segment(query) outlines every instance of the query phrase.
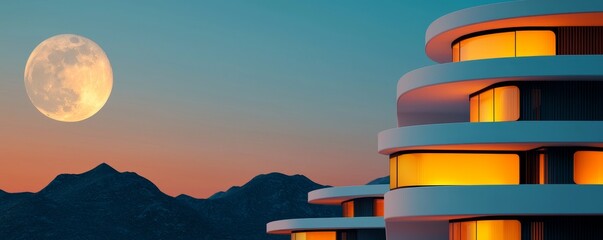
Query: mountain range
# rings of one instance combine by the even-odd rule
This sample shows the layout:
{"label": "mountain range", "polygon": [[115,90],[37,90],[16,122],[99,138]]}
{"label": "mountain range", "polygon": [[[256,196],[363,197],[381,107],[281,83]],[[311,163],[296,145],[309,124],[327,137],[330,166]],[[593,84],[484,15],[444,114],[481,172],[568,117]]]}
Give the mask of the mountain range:
{"label": "mountain range", "polygon": [[265,233],[266,222],[283,219],[314,217],[335,217],[341,215],[341,207],[307,204],[307,192],[317,189],[327,187],[314,182],[302,175],[289,176],[279,173],[274,173],[258,175],[241,187],[233,187],[226,191],[217,193],[206,199],[198,199],[183,194],[173,198],[161,192],[152,182],[133,172],[119,172],[104,163],[89,171],[81,174],[60,174],[48,186],[36,193],[7,193],[0,190],[0,239],[131,239],[252,239],[290,239],[283,235],[269,235]]}

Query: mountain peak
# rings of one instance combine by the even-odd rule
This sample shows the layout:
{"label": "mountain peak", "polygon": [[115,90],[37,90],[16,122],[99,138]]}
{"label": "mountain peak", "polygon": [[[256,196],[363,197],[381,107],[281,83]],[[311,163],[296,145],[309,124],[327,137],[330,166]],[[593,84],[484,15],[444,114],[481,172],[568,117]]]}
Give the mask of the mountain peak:
{"label": "mountain peak", "polygon": [[101,163],[101,164],[94,168],[87,172],[89,172],[89,173],[93,172],[98,173],[103,173],[107,174],[120,173],[112,167],[106,163]]}
{"label": "mountain peak", "polygon": [[385,184],[389,184],[390,178],[389,176],[385,176],[373,180],[367,183],[366,185],[372,185]]}

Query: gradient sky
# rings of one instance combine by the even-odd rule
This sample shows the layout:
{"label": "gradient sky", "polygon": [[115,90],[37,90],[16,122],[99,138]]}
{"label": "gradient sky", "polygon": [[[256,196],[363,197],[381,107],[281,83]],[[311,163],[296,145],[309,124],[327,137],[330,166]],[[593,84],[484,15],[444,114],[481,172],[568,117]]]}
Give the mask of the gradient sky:
{"label": "gradient sky", "polygon": [[[424,54],[424,33],[430,22],[451,11],[497,1],[478,0],[456,1],[434,0],[410,1],[393,0],[389,1],[308,0],[300,1],[264,0],[166,1],[41,1],[8,1],[0,3],[0,189],[10,192],[39,191],[60,173],[81,173],[105,161],[120,171],[133,171],[151,180],[163,191],[174,196],[182,193],[202,198],[234,185],[242,185],[255,175],[271,172],[305,175],[321,184],[338,185],[362,184],[388,173],[387,157],[376,153],[377,133],[396,126],[395,96],[397,80],[406,72],[432,63]],[[57,122],[40,114],[27,97],[23,81],[25,64],[32,50],[44,39],[62,33],[72,33],[90,38],[102,47],[111,61],[114,75],[113,91],[105,107],[90,119],[76,123]]]}

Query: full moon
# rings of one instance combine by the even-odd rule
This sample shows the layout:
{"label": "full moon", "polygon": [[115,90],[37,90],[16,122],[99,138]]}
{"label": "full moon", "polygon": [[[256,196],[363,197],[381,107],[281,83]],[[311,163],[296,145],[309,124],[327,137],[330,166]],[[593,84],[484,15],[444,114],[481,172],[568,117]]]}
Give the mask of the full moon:
{"label": "full moon", "polygon": [[111,92],[113,84],[113,74],[109,60],[101,47],[91,40],[82,36],[70,34],[63,34],[48,38],[39,44],[33,51],[29,57],[25,68],[24,79],[26,91],[33,105],[43,114],[52,119],[65,122],[75,122],[84,120],[96,114],[104,105],[107,101]]}

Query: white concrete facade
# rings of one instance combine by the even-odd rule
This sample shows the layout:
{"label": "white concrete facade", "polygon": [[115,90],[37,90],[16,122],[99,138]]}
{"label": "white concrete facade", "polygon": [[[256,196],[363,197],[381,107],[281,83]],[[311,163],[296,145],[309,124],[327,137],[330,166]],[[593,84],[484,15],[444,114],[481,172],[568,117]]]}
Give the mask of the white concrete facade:
{"label": "white concrete facade", "polygon": [[[518,153],[538,149],[566,147],[570,148],[603,149],[603,120],[549,120],[545,121],[525,120],[498,122],[470,122],[470,96],[496,85],[511,82],[582,82],[595,82],[603,80],[603,54],[565,55],[518,57],[505,57],[453,62],[453,45],[462,39],[493,33],[525,29],[555,29],[561,27],[603,27],[603,1],[592,0],[567,1],[563,0],[529,0],[507,2],[469,8],[448,14],[434,21],[427,30],[425,41],[425,53],[438,64],[417,69],[402,76],[397,85],[397,107],[398,127],[380,132],[378,138],[378,150],[381,154],[395,156],[409,153],[501,151]],[[393,189],[385,194],[385,215],[387,239],[440,240],[453,239],[450,222],[456,222],[485,219],[511,219],[570,216],[574,219],[589,216],[603,216],[603,184],[527,184],[523,183],[516,185],[408,186]],[[542,236],[529,238],[523,230],[521,240],[536,239],[543,240],[550,239]],[[488,240],[476,236],[476,240]],[[531,227],[523,224],[522,228]]]}

